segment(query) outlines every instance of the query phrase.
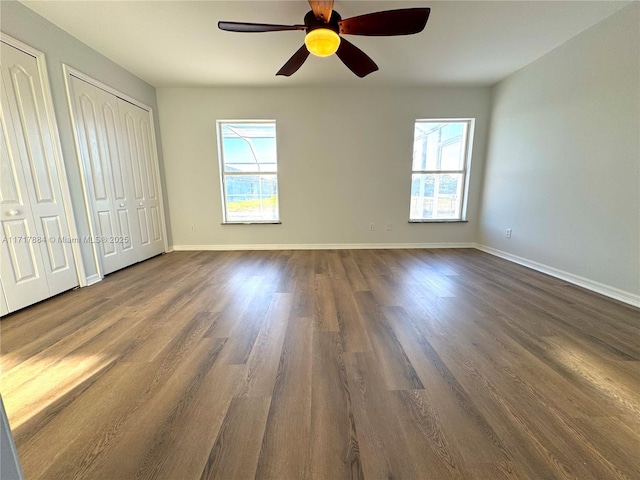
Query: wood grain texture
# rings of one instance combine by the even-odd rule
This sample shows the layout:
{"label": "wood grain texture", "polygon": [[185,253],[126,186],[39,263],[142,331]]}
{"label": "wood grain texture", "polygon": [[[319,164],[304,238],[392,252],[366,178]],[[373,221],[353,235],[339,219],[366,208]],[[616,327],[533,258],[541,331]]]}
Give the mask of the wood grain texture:
{"label": "wood grain texture", "polygon": [[255,477],[261,446],[261,439],[265,428],[270,402],[269,396],[259,398],[234,398],[227,411],[223,422],[219,429],[215,444],[210,453],[201,476],[201,480],[213,480],[221,478],[246,479],[251,479]]}
{"label": "wood grain texture", "polygon": [[363,474],[349,388],[347,377],[343,350],[338,333],[315,331],[313,337],[312,407],[311,430],[311,478],[342,478],[363,479]]}
{"label": "wood grain texture", "polygon": [[1,391],[27,479],[101,480],[372,479],[637,479],[640,471],[640,310],[476,250],[331,250],[325,251],[173,252],[114,273],[95,286],[69,292],[1,319]]}

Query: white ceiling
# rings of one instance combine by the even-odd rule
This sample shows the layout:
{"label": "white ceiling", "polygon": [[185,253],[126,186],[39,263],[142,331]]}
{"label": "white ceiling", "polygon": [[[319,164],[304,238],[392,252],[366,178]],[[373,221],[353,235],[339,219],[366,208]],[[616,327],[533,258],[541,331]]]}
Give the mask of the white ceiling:
{"label": "white ceiling", "polygon": [[290,24],[300,24],[309,7],[305,0],[274,1],[40,1],[22,0],[22,3],[155,87],[178,86],[219,86],[364,85],[492,85],[625,6],[627,1],[352,1],[336,1],[334,8],[345,18],[375,11],[421,6],[431,7],[431,15],[425,31],[417,35],[398,37],[368,37],[348,36],[349,40],[367,53],[381,69],[363,79],[356,78],[335,56],[323,59],[311,56],[298,72],[291,77],[275,77],[275,73],[303,43],[304,32],[293,31],[253,34],[223,32],[216,27],[219,20]]}

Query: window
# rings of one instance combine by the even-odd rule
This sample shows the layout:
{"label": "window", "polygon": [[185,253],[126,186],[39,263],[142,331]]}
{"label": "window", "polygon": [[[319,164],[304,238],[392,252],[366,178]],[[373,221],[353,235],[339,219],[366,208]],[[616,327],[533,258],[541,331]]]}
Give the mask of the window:
{"label": "window", "polygon": [[410,212],[410,221],[417,222],[458,221],[465,220],[465,200],[468,183],[467,172],[471,156],[470,141],[474,122],[473,118],[463,120],[419,120],[415,122],[413,152]]}
{"label": "window", "polygon": [[255,121],[217,121],[217,128],[223,203],[223,223],[279,223],[276,134],[276,121]]}

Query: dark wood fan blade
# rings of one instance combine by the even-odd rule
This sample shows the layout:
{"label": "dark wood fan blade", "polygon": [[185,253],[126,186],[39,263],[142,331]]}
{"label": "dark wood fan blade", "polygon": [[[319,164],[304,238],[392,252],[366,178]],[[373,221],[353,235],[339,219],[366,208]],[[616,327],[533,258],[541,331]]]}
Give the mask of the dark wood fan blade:
{"label": "dark wood fan blade", "polygon": [[276,31],[299,30],[306,30],[306,25],[288,25],[266,24],[255,23],[235,22],[220,21],[218,24],[218,28],[222,30],[234,32],[250,33],[271,32]]}
{"label": "dark wood fan blade", "polygon": [[334,0],[327,1],[323,1],[309,0],[309,3],[317,19],[325,23],[329,22],[333,9]]}
{"label": "dark wood fan blade", "polygon": [[303,44],[301,48],[297,51],[294,54],[275,75],[290,76],[298,70],[306,60],[309,56],[309,52],[304,44]]}
{"label": "dark wood fan blade", "polygon": [[407,35],[421,32],[425,28],[430,12],[430,8],[411,8],[377,12],[359,16],[339,21],[340,31],[341,34],[347,34],[371,36],[384,36]]}
{"label": "dark wood fan blade", "polygon": [[378,66],[373,61],[370,57],[357,47],[343,38],[341,38],[341,42],[336,54],[345,65],[356,75],[361,78],[373,72],[378,70]]}

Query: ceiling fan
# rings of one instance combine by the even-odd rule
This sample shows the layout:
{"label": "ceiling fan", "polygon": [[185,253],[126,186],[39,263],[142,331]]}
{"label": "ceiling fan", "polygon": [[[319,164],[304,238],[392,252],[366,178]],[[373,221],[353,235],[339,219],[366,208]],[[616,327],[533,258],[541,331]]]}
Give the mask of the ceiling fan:
{"label": "ceiling fan", "polygon": [[368,55],[341,36],[345,34],[371,36],[384,36],[407,35],[421,32],[425,28],[431,8],[417,8],[399,9],[372,13],[354,17],[343,20],[337,11],[333,10],[333,0],[327,1],[308,0],[312,10],[304,16],[304,24],[286,25],[220,21],[217,26],[224,31],[251,33],[296,30],[306,31],[305,42],[275,75],[290,76],[299,69],[311,53],[320,57],[331,56],[334,52],[351,71],[361,78],[379,69]]}

